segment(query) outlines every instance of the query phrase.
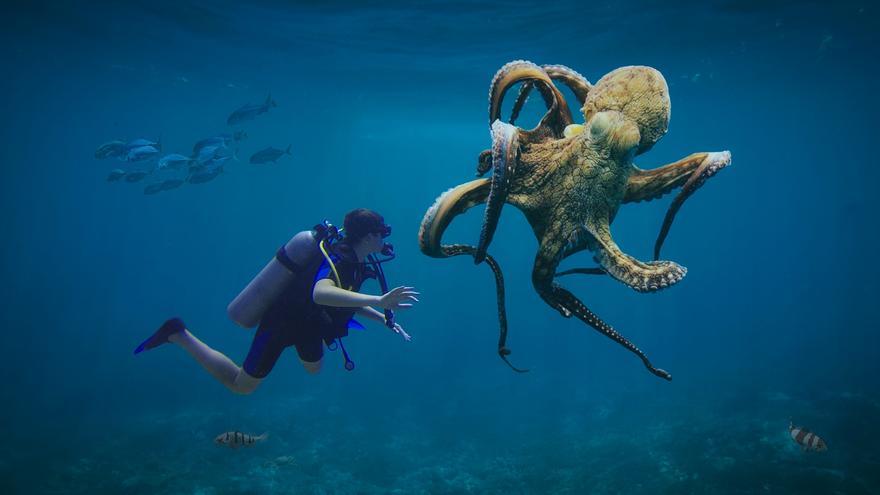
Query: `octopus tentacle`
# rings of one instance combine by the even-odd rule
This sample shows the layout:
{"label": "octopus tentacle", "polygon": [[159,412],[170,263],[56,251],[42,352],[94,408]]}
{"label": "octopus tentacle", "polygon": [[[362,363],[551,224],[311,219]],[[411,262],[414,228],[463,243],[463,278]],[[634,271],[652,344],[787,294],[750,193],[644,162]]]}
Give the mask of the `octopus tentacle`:
{"label": "octopus tentacle", "polygon": [[486,172],[492,168],[492,149],[488,150],[484,150],[478,157],[478,163],[476,176],[479,177],[483,176]]}
{"label": "octopus tentacle", "polygon": [[577,268],[561,271],[555,273],[555,277],[559,277],[567,275],[576,274],[603,275],[607,273],[605,270],[600,267],[591,267],[587,268]]}
{"label": "octopus tentacle", "polygon": [[666,288],[680,281],[685,276],[687,269],[671,261],[662,261],[642,262],[622,252],[612,238],[607,222],[599,222],[584,227],[591,234],[596,243],[594,258],[608,274],[638,292],[652,292]]}
{"label": "octopus tentacle", "polygon": [[[710,155],[721,155],[726,152],[717,153],[699,152],[665,165],[651,169],[643,169],[633,166],[633,170],[629,177],[622,203],[631,203],[654,200],[659,198],[679,187],[681,187]],[[718,170],[730,163],[718,163]]]}
{"label": "octopus tentacle", "polygon": [[[553,81],[559,80],[571,89],[578,100],[579,105],[583,105],[592,86],[584,77],[572,69],[562,65],[543,65],[542,68]],[[525,81],[521,87],[514,104],[509,122],[510,124],[514,124],[527,100],[530,92],[534,85],[532,81]]]}
{"label": "octopus tentacle", "polygon": [[572,90],[578,100],[580,106],[582,106],[586,100],[588,94],[592,87],[588,80],[576,71],[564,65],[544,65],[542,67],[553,80],[558,80],[562,82]]}
{"label": "octopus tentacle", "polygon": [[419,235],[418,233],[420,249],[426,255],[437,258],[443,258],[448,257],[441,242],[442,236],[452,219],[479,204],[485,203],[488,197],[491,184],[490,180],[485,178],[471,181],[450,189],[441,194],[427,211],[420,225]]}
{"label": "octopus tentacle", "polygon": [[638,356],[649,371],[655,375],[671,382],[671,374],[664,370],[654,367],[644,352],[623,336],[612,327],[606,323],[588,308],[575,296],[570,292],[557,284],[553,283],[552,292],[554,300],[567,309],[575,316],[579,319],[613,340]]}
{"label": "octopus tentacle", "polygon": [[521,86],[513,107],[509,121],[510,124],[514,124],[526,102],[533,86],[532,81],[525,81]]}
{"label": "octopus tentacle", "polygon": [[[420,226],[419,237],[420,248],[423,253],[429,256],[441,258],[463,255],[473,255],[477,252],[474,246],[462,244],[441,245],[442,236],[452,219],[476,205],[486,202],[490,189],[490,181],[486,179],[479,179],[458,186],[443,193],[427,211]],[[498,355],[516,372],[526,372],[529,370],[516,368],[507,358],[512,353],[506,344],[508,332],[503,274],[500,266],[492,256],[486,253],[485,260],[492,270],[495,278],[497,307],[499,327]]]}
{"label": "octopus tentacle", "polygon": [[686,199],[692,195],[707,179],[729,164],[731,160],[731,156],[729,151],[710,153],[701,162],[698,168],[692,173],[680,192],[670,205],[665,217],[661,229],[655,242],[654,255],[656,261],[659,257],[660,251],[674,219],[678,211],[681,207]]}
{"label": "octopus tentacle", "polygon": [[536,258],[533,270],[532,278],[535,289],[545,302],[566,317],[574,316],[609,338],[621,345],[638,356],[649,370],[654,374],[664,379],[671,380],[671,375],[664,370],[654,367],[643,352],[631,342],[589,309],[578,298],[558,284],[553,281],[553,274],[560,258],[558,252],[563,246],[542,245]]}
{"label": "octopus tentacle", "polygon": [[[497,307],[499,326],[498,355],[511,369],[522,374],[530,370],[518,368],[511,363],[508,358],[512,351],[508,348],[506,344],[508,333],[508,324],[506,314],[505,292],[503,274],[499,264],[491,255],[486,254],[485,262],[491,267],[495,278]],[[442,247],[447,256],[472,255],[477,251],[474,246],[462,244],[453,244]]]}
{"label": "octopus tentacle", "polygon": [[572,122],[571,112],[563,96],[543,69],[535,64],[527,61],[518,60],[506,64],[496,73],[490,86],[489,101],[489,122],[490,126],[497,120],[501,119],[501,106],[505,93],[515,84],[522,81],[528,81],[537,87],[543,96],[548,109],[537,126],[533,129],[524,132],[532,140],[539,141],[548,133],[555,138],[560,138],[565,127]]}
{"label": "octopus tentacle", "polygon": [[491,187],[488,197],[480,237],[474,257],[475,264],[481,263],[485,258],[486,252],[497,228],[502,208],[507,199],[511,179],[516,170],[518,160],[519,144],[518,138],[519,132],[515,126],[496,120],[492,126],[492,161],[494,170],[491,181]]}

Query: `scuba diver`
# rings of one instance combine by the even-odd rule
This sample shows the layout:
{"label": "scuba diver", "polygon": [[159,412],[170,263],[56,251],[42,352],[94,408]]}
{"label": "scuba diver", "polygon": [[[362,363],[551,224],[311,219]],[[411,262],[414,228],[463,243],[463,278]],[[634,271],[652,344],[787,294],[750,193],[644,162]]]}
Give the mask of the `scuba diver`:
{"label": "scuba diver", "polygon": [[[180,345],[208,372],[234,393],[247,394],[253,392],[272,369],[284,349],[293,345],[306,371],[312,374],[320,371],[325,343],[330,350],[341,348],[345,361],[345,368],[350,371],[355,367],[341,341],[351,328],[364,328],[352,316],[358,314],[382,323],[409,342],[410,337],[394,319],[394,311],[412,307],[419,294],[413,287],[401,286],[389,291],[381,264],[394,258],[393,245],[383,242],[392,232],[380,214],[368,209],[357,209],[346,214],[341,231],[326,221],[310,230],[296,234],[236,298],[228,305],[227,312],[233,321],[246,328],[258,327],[245,361],[240,367],[225,355],[211,348],[192,334],[180,318],[168,319],[155,333],[136,348],[134,354],[168,343]],[[364,278],[378,278],[383,295],[379,296],[358,293]],[[380,253],[386,258],[380,259],[376,253]],[[382,313],[371,306],[382,308]]]}

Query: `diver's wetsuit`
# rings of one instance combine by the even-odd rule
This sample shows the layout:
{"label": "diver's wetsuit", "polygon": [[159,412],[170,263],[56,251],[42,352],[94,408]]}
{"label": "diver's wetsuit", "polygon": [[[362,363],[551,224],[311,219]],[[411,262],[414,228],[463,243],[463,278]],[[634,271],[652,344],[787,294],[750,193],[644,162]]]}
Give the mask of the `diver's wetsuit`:
{"label": "diver's wetsuit", "polygon": [[[303,273],[268,309],[260,323],[243,366],[246,373],[254,378],[263,378],[269,374],[283,350],[289,346],[295,346],[300,359],[307,362],[318,362],[323,355],[323,343],[348,334],[348,323],[359,308],[343,308],[318,305],[313,302],[312,293],[315,283],[322,279],[336,280],[332,270],[325,259],[313,277]],[[353,249],[343,241],[330,247],[330,254],[345,290],[359,291],[364,278],[364,264],[358,261]]]}

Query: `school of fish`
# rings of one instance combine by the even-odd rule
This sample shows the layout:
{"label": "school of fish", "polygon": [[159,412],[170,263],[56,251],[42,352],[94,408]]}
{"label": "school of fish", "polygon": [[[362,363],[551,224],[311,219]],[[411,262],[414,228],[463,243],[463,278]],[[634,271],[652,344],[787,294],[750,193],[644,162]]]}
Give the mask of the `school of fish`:
{"label": "school of fish", "polygon": [[[136,183],[149,180],[143,190],[143,194],[152,195],[178,188],[185,184],[197,185],[212,181],[223,173],[225,165],[230,161],[239,162],[237,144],[249,136],[246,131],[239,129],[231,133],[222,133],[199,140],[194,145],[191,154],[171,153],[162,155],[163,149],[161,138],[155,141],[141,137],[130,141],[114,140],[100,145],[95,152],[95,158],[100,160],[115,158],[125,165],[111,170],[106,177],[107,182],[121,182]],[[240,126],[277,107],[277,102],[269,95],[262,104],[246,104],[231,113],[226,121],[228,126]],[[255,165],[278,162],[284,155],[291,155],[291,144],[284,150],[270,146],[252,154],[248,162]]]}

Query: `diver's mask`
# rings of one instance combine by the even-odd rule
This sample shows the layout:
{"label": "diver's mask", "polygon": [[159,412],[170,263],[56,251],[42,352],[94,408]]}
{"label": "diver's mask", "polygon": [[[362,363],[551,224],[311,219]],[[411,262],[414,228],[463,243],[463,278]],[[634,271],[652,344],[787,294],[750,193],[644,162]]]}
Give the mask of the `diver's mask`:
{"label": "diver's mask", "polygon": [[[389,261],[395,257],[394,248],[391,243],[385,242],[381,250],[381,254],[387,258],[380,261],[381,262]],[[381,235],[382,239],[388,238],[391,234],[392,230],[391,226],[387,225],[382,225],[379,230],[373,232]]]}

